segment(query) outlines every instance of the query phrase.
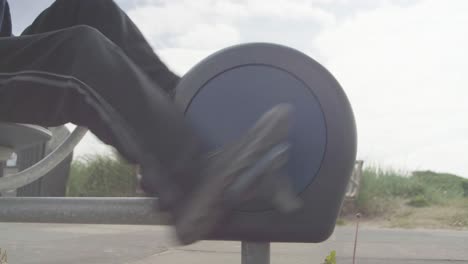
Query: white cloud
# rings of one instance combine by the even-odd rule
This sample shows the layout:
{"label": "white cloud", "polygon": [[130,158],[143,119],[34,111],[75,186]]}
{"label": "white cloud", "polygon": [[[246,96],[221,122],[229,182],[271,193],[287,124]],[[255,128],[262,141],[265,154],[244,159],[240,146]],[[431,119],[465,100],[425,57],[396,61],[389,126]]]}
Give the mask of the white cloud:
{"label": "white cloud", "polygon": [[[238,1],[212,0],[175,0],[162,2],[149,0],[128,11],[128,15],[132,18],[153,46],[158,53],[173,54],[172,50],[179,49],[187,50],[186,54],[212,53],[225,47],[234,45],[241,42],[260,41],[278,42],[282,44],[291,44],[295,38],[289,38],[286,33],[291,32],[296,35],[300,32],[309,31],[314,28],[335,23],[334,15],[325,11],[318,4],[328,3],[328,0],[313,1],[295,0],[242,0]],[[166,62],[174,69],[188,69],[187,65],[180,65],[185,61],[193,61],[196,57],[186,58],[181,61],[166,56]]]}
{"label": "white cloud", "polygon": [[[114,150],[113,148],[109,146],[102,143],[95,135],[90,132],[88,132],[74,149],[74,158],[89,154],[111,154]],[[76,127],[76,125],[69,123],[65,126],[71,131],[73,131]]]}
{"label": "white cloud", "polygon": [[304,0],[199,0],[195,1],[183,0],[160,1],[146,0],[140,1],[127,13],[141,29],[162,59],[179,74],[183,74],[195,64],[210,54],[222,48],[242,42],[264,41],[287,45],[307,53],[324,64],[338,79],[349,96],[354,108],[359,130],[359,157],[369,162],[401,168],[414,169],[430,169],[461,174],[468,178],[468,103],[468,75],[465,71],[468,67],[468,15],[468,1],[447,1],[427,0],[415,1],[363,0],[359,1],[337,0],[308,1]]}
{"label": "white cloud", "polygon": [[323,25],[333,24],[335,22],[335,18],[332,14],[327,12],[320,8],[317,4],[321,4],[325,1],[310,1],[298,0],[294,1],[288,0],[277,0],[273,1],[269,0],[248,0],[244,2],[245,4],[248,15],[256,17],[260,17],[264,16],[284,20],[314,20]]}
{"label": "white cloud", "polygon": [[158,51],[158,55],[160,56],[163,61],[174,62],[178,63],[171,63],[171,69],[178,74],[182,74],[188,71],[189,69],[202,60],[212,54],[212,50],[200,49],[196,49],[174,48],[165,48],[167,49],[162,49]]}
{"label": "white cloud", "polygon": [[226,24],[197,24],[190,31],[183,35],[176,37],[174,43],[176,47],[188,48],[197,49],[219,49],[230,45],[237,44],[240,40],[240,36],[238,31],[236,28]]}
{"label": "white cloud", "polygon": [[139,6],[129,11],[128,14],[148,39],[152,41],[157,40],[156,38],[160,38],[167,34],[176,35],[187,32],[194,24],[194,21],[201,21],[200,14],[199,14],[186,9],[180,2],[171,2],[171,4],[163,5],[147,5]]}
{"label": "white cloud", "polygon": [[361,13],[339,24],[323,29],[314,42],[315,47],[327,66],[337,77],[347,92],[354,107],[359,129],[359,153],[361,157],[369,158],[398,167],[403,165],[409,168],[421,168],[455,172],[468,176],[468,148],[464,148],[468,135],[468,76],[466,72],[468,65],[468,27],[468,18],[466,14],[468,1],[422,1],[409,7],[404,7],[388,4],[374,10]]}
{"label": "white cloud", "polygon": [[[124,0],[119,1],[131,8],[126,12],[143,33],[162,60],[168,64],[172,70],[181,75],[185,73],[199,61],[220,49],[243,42],[263,41],[272,42],[293,46],[303,41],[297,41],[298,34],[305,38],[306,34],[300,34],[322,25],[335,23],[335,17],[322,9],[319,5],[329,3],[331,0],[315,0],[311,1],[297,0],[275,0],[271,1],[263,0],[199,0],[195,1],[183,0],[160,1],[156,0],[133,0],[131,4]],[[106,153],[110,151],[89,133],[75,151],[77,156],[88,153]],[[289,37],[288,32],[295,36],[297,37]]]}

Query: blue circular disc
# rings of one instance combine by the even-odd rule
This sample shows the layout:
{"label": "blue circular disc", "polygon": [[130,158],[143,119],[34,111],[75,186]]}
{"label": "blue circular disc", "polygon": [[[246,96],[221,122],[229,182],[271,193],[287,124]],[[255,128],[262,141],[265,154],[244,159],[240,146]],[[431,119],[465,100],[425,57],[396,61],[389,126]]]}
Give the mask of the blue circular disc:
{"label": "blue circular disc", "polygon": [[272,205],[271,192],[272,185],[259,185],[254,197],[238,207],[214,234],[212,238],[224,240],[260,241],[277,242],[322,242],[331,235],[354,167],[357,148],[356,126],[351,106],[346,94],[338,82],[328,70],[312,58],[297,50],[284,46],[271,43],[246,43],[223,49],[205,58],[186,73],[177,85],[175,96],[175,101],[204,139],[206,149],[209,151],[236,140],[248,130],[264,112],[281,103],[289,103],[294,107],[290,137],[291,152],[288,163],[283,172],[290,177],[298,197],[302,202],[302,207],[290,214],[282,212]]}
{"label": "blue circular disc", "polygon": [[[207,150],[214,150],[225,144],[240,138],[255,122],[261,115],[276,105],[282,103],[292,104],[294,108],[290,138],[291,148],[290,159],[285,172],[292,178],[295,191],[300,193],[311,183],[320,168],[326,147],[326,125],[320,104],[308,85],[292,74],[282,69],[269,65],[261,65],[249,64],[236,67],[222,72],[212,78],[201,87],[191,101],[186,111],[186,115],[203,139]],[[256,206],[256,209],[266,209],[262,206]]]}

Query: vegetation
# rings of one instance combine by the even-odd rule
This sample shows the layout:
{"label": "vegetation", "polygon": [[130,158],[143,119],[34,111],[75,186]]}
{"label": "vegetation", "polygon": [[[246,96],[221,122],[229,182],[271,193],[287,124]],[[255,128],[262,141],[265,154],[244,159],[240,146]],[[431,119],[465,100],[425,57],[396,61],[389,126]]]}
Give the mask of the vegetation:
{"label": "vegetation", "polygon": [[[362,213],[365,221],[370,221],[391,227],[423,227],[446,228],[468,228],[468,180],[455,175],[428,171],[417,171],[409,174],[393,170],[385,170],[372,167],[364,169],[362,176],[360,192],[355,202],[353,209],[348,211],[348,215],[337,221],[337,225],[345,225],[353,222],[356,212]],[[116,154],[114,155],[95,155],[82,158],[73,162],[67,190],[67,196],[99,196],[103,197],[122,196],[138,196],[136,189],[137,182],[134,167]]]}
{"label": "vegetation", "polygon": [[437,173],[429,171],[416,171],[409,175],[393,170],[383,170],[376,168],[368,168],[363,171],[360,191],[356,201],[356,210],[363,214],[368,219],[379,219],[388,222],[388,226],[407,227],[415,227],[419,226],[423,227],[454,228],[468,228],[468,180],[451,174],[443,173]]}
{"label": "vegetation", "polygon": [[8,259],[7,254],[5,249],[4,251],[1,247],[0,249],[0,264],[8,264]]}
{"label": "vegetation", "polygon": [[325,259],[325,260],[324,264],[336,264],[336,252],[334,249]]}
{"label": "vegetation", "polygon": [[135,167],[131,165],[115,153],[114,155],[97,155],[87,156],[74,161],[72,164],[70,177],[67,188],[67,196],[80,197],[84,196],[101,197],[130,196],[136,196],[136,187],[137,183]]}
{"label": "vegetation", "polygon": [[339,218],[338,220],[337,218],[336,225],[339,226],[343,226],[347,224],[347,223],[343,218]]}

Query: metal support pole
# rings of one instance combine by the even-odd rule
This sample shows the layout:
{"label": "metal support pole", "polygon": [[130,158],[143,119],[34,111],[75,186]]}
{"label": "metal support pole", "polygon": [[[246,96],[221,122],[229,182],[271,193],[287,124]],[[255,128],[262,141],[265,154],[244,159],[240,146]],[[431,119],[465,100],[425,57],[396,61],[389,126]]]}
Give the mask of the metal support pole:
{"label": "metal support pole", "polygon": [[5,197],[0,199],[0,222],[18,222],[41,223],[66,223],[89,224],[121,224],[144,225],[166,225],[170,224],[170,218],[167,214],[157,211],[158,206],[156,198],[77,198],[27,197]]}
{"label": "metal support pole", "polygon": [[250,242],[242,241],[241,244],[241,263],[244,264],[269,264],[270,262],[270,243],[264,243]]}
{"label": "metal support pole", "polygon": [[4,175],[4,171],[6,163],[5,161],[0,160],[0,177],[3,177]]}

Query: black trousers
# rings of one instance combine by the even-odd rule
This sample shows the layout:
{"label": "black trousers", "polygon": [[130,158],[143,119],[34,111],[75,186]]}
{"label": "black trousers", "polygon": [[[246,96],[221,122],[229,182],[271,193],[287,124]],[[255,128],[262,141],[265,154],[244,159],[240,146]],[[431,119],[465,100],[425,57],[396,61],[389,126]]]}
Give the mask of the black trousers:
{"label": "black trousers", "polygon": [[44,126],[56,126],[71,122],[78,125],[87,127],[104,142],[114,146],[131,161],[140,163],[143,159],[154,158],[166,171],[178,170],[194,154],[192,150],[197,143],[196,136],[184,120],[183,113],[171,102],[170,95],[178,80],[177,76],[168,69],[155,54],[138,29],[117,5],[112,0],[57,0],[47,9],[18,37],[0,38],[0,122],[12,122],[38,124]]}

